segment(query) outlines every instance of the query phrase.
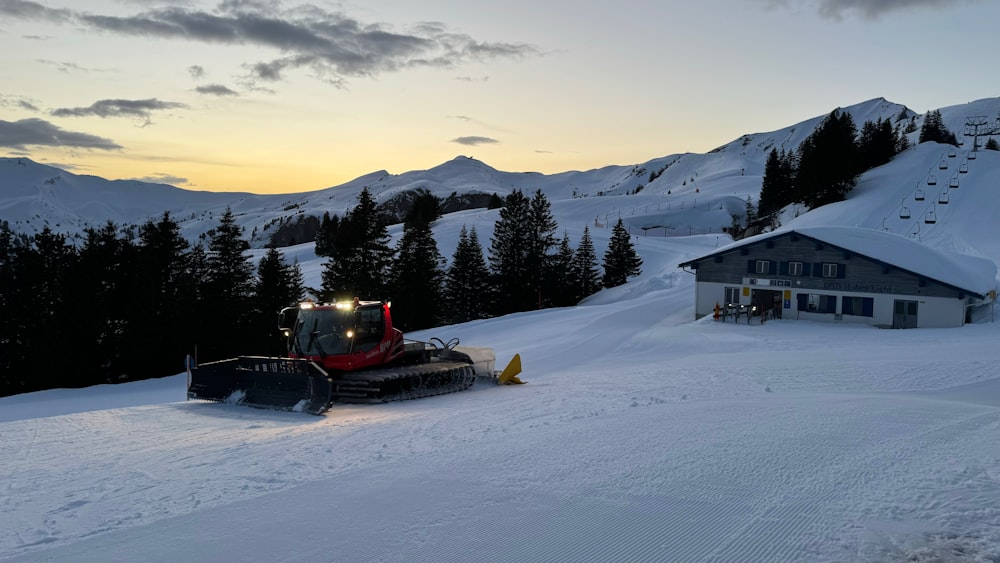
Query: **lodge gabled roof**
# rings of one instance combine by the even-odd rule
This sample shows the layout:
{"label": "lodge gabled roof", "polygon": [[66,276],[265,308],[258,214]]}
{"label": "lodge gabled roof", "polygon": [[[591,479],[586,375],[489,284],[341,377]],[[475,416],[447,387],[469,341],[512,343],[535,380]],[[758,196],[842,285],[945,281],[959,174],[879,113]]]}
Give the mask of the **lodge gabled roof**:
{"label": "lodge gabled roof", "polygon": [[704,256],[678,264],[683,268],[698,262],[747,247],[764,243],[769,240],[797,235],[848,252],[863,256],[869,259],[915,275],[924,277],[983,298],[996,287],[997,265],[990,260],[931,247],[912,239],[884,231],[852,227],[830,226],[826,227],[806,227],[782,229],[736,241]]}

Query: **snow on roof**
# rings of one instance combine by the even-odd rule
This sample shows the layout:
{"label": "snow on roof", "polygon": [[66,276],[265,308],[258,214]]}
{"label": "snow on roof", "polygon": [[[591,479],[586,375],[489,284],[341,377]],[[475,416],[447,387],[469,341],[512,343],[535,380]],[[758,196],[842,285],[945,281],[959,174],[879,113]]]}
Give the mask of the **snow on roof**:
{"label": "snow on roof", "polygon": [[698,259],[685,262],[683,266],[698,260],[777,237],[796,233],[937,281],[967,291],[983,296],[996,287],[997,266],[993,261],[964,254],[946,251],[923,244],[912,239],[886,231],[842,226],[824,226],[781,229],[734,242]]}

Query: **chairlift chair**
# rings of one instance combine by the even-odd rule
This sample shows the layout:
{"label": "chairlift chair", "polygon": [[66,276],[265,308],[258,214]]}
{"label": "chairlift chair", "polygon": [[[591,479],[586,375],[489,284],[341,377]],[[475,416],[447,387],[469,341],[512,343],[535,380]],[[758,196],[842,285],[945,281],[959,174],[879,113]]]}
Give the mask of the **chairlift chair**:
{"label": "chairlift chair", "polygon": [[953,175],[949,183],[949,187],[952,188],[958,188],[959,186],[959,180],[957,174]]}
{"label": "chairlift chair", "polygon": [[936,176],[932,174],[929,174],[927,178],[927,185],[930,186],[936,185]]}
{"label": "chairlift chair", "polygon": [[968,173],[968,167],[967,163],[962,163],[959,169],[959,173]]}
{"label": "chairlift chair", "polygon": [[948,192],[942,192],[939,194],[938,203],[941,204],[948,204],[949,202],[949,196]]}
{"label": "chairlift chair", "polygon": [[914,195],[914,200],[917,201],[922,201],[925,199],[925,195],[923,190],[921,189],[917,189]]}
{"label": "chairlift chair", "polygon": [[939,169],[944,170],[948,169],[948,164],[946,159],[941,159],[939,163]]}
{"label": "chairlift chair", "polygon": [[936,215],[935,211],[932,206],[932,209],[926,212],[924,219],[924,223],[929,224],[936,224]]}
{"label": "chairlift chair", "polygon": [[972,160],[976,159],[976,152],[974,151],[970,151],[967,156],[968,160]]}
{"label": "chairlift chair", "polygon": [[957,151],[953,148],[948,150],[948,157],[951,158],[955,158],[957,155]]}

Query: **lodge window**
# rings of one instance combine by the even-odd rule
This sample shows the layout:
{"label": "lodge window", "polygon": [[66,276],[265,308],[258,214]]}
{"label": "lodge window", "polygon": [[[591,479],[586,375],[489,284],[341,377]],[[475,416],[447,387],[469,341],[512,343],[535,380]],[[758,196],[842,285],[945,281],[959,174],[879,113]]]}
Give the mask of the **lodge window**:
{"label": "lodge window", "polygon": [[767,260],[756,260],[756,274],[769,274],[769,268],[770,262]]}
{"label": "lodge window", "polygon": [[808,294],[802,293],[798,295],[798,310],[801,311],[817,313],[826,313],[831,314],[836,312],[837,296],[833,295],[815,294]]}
{"label": "lodge window", "polygon": [[725,287],[725,305],[738,304],[740,299],[740,287]]}
{"label": "lodge window", "polygon": [[788,262],[788,275],[793,276],[802,276],[803,272],[803,262]]}
{"label": "lodge window", "polygon": [[823,263],[822,268],[822,277],[827,278],[838,278],[838,264],[834,263]]}
{"label": "lodge window", "polygon": [[873,317],[873,305],[874,299],[866,297],[854,297],[844,296],[842,299],[842,314],[849,315],[869,317]]}

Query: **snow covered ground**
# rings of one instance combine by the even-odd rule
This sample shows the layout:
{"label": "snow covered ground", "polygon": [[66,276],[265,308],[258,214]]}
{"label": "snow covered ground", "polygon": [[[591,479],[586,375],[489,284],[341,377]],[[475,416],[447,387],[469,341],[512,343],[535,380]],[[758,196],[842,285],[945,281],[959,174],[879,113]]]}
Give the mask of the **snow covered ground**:
{"label": "snow covered ground", "polygon": [[997,561],[1000,557],[1000,358],[1000,325],[986,321],[956,329],[895,331],[852,325],[770,320],[765,326],[693,320],[693,276],[675,269],[677,262],[715,246],[715,236],[637,241],[646,261],[643,277],[574,308],[525,313],[435,330],[468,343],[494,346],[502,361],[520,351],[528,385],[508,387],[478,385],[466,392],[385,405],[337,407],[320,417],[185,400],[184,376],[112,387],[51,391],[0,399],[0,561]]}

